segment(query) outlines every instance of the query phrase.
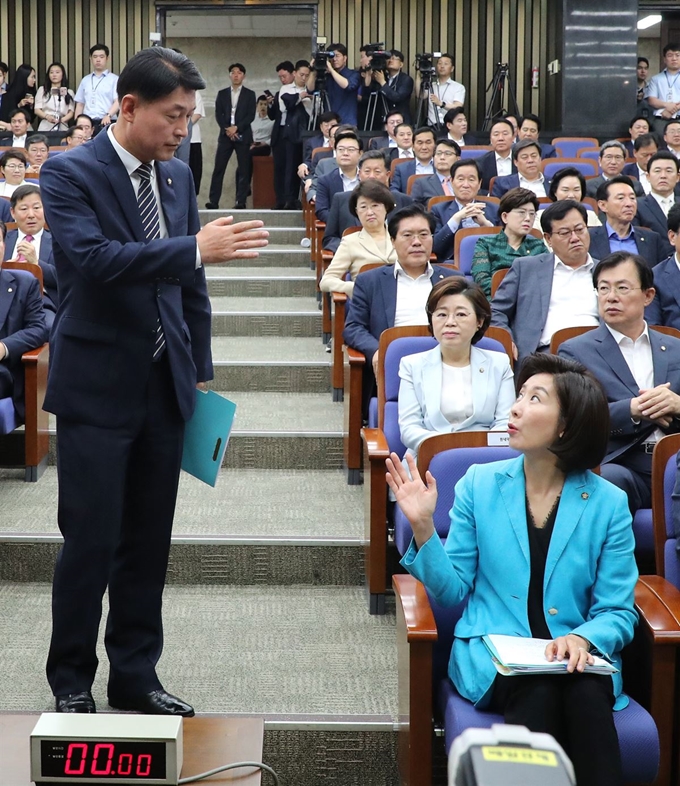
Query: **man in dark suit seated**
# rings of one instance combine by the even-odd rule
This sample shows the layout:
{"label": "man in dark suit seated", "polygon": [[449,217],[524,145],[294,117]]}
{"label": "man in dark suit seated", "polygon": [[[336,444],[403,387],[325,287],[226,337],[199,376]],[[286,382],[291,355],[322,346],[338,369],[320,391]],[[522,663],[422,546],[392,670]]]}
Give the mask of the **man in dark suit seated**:
{"label": "man in dark suit seated", "polygon": [[606,392],[610,407],[611,431],[607,452],[600,469],[601,476],[627,492],[631,513],[651,506],[651,476],[653,447],[664,434],[680,432],[680,340],[649,329],[645,321],[645,307],[651,303],[655,294],[652,272],[640,256],[620,250],[601,261],[594,273],[593,278],[597,292],[601,325],[596,329],[562,344],[558,354],[582,363],[600,380]]}
{"label": "man in dark suit seated", "polygon": [[[538,142],[542,125],[540,119],[537,115],[529,113],[520,118],[518,122],[518,140],[520,141],[529,139]],[[551,144],[539,143],[541,150],[541,158],[544,159],[557,157],[557,149]]]}
{"label": "man in dark suit seated", "polygon": [[668,151],[661,150],[648,161],[648,177],[651,187],[650,193],[638,201],[635,224],[653,230],[659,235],[661,246],[661,258],[664,259],[673,254],[675,250],[668,239],[668,230],[667,217],[669,212],[676,203],[678,185],[678,175],[680,164],[677,158]]}
{"label": "man in dark suit seated", "polygon": [[5,223],[13,221],[11,213],[10,204],[9,200],[5,198],[0,198],[0,221]]}
{"label": "man in dark suit seated", "polygon": [[30,123],[30,119],[26,111],[22,108],[17,107],[10,113],[9,118],[10,129],[8,133],[7,132],[0,134],[0,145],[5,146],[22,148],[26,147],[27,138],[33,133]]}
{"label": "man in dark suit seated", "polygon": [[492,325],[506,328],[512,333],[515,350],[515,357],[519,364],[531,353],[548,351],[553,333],[563,328],[579,326],[596,326],[599,322],[596,297],[592,283],[592,271],[597,262],[590,254],[586,210],[581,203],[571,200],[561,200],[549,206],[541,216],[541,225],[551,252],[518,259],[514,262],[500,285],[492,301]]}
{"label": "man in dark suit seated", "polygon": [[371,138],[369,145],[369,149],[393,148],[397,147],[397,143],[394,134],[396,128],[405,122],[403,115],[400,110],[392,110],[386,115],[384,125],[385,136]]}
{"label": "man in dark suit seated", "polygon": [[591,252],[595,258],[603,259],[616,251],[623,250],[643,256],[651,268],[663,259],[660,235],[651,230],[633,226],[632,222],[637,212],[637,199],[633,189],[633,183],[629,177],[621,175],[601,184],[597,192],[598,208],[607,216],[603,226],[590,228],[591,244]]}
{"label": "man in dark suit seated", "polygon": [[413,149],[413,130],[411,126],[403,122],[394,129],[394,136],[396,143],[396,147],[391,147],[387,149],[383,149],[387,155],[390,163],[396,159],[403,158],[413,159],[415,156]]}
{"label": "man in dark suit seated", "polygon": [[336,133],[336,144],[335,148],[337,167],[328,174],[320,177],[316,185],[315,200],[316,218],[321,221],[327,221],[333,194],[344,191],[352,191],[358,183],[358,164],[363,148],[362,140],[355,134],[350,132]]}
{"label": "man in dark suit seated", "polygon": [[521,187],[530,190],[539,198],[547,196],[550,184],[541,171],[541,147],[538,141],[527,139],[517,143],[513,146],[512,155],[513,164],[517,170],[515,174],[497,177],[492,188],[490,195],[499,198],[513,188]]}
{"label": "man in dark suit seated", "polygon": [[298,168],[298,176],[304,181],[311,172],[313,150],[321,147],[330,147],[330,129],[339,124],[340,120],[338,114],[334,112],[326,112],[320,115],[319,122],[319,132],[305,139],[303,145],[303,162]]}
{"label": "man in dark suit seated", "polygon": [[378,352],[380,335],[386,328],[403,325],[427,325],[426,302],[433,285],[445,277],[460,274],[456,271],[431,264],[429,260],[432,249],[433,218],[418,205],[414,204],[392,213],[388,223],[388,231],[397,254],[396,264],[374,269],[357,276],[343,334],[346,345],[364,353],[368,377],[364,386],[368,399],[374,386],[378,365]]}
{"label": "man in dark suit seated", "polygon": [[477,159],[482,177],[482,190],[484,194],[488,193],[490,180],[495,177],[513,174],[517,171],[515,164],[512,158],[512,148],[515,137],[515,133],[512,123],[504,118],[495,121],[490,130],[490,142],[492,150]]}
{"label": "man in dark suit seated", "polygon": [[[42,346],[48,339],[49,332],[46,324],[38,280],[32,275],[25,271],[4,270],[0,268],[0,398],[12,397],[15,410],[19,418],[23,420],[25,415],[24,398],[24,373],[22,359],[24,353]],[[0,259],[4,254],[4,245],[6,233],[5,224],[0,221]]]}
{"label": "man in dark suit seated", "polygon": [[460,149],[456,142],[446,139],[441,139],[437,141],[433,160],[434,174],[416,180],[412,188],[411,195],[414,201],[426,208],[430,198],[440,196],[453,195],[450,173],[451,166],[460,159]]}
{"label": "man in dark suit seated", "polygon": [[448,133],[441,138],[450,140],[456,143],[461,148],[467,145],[476,145],[476,138],[468,132],[468,123],[464,107],[458,106],[447,111],[443,121]]}
{"label": "man in dark suit seated", "polygon": [[399,192],[406,195],[408,182],[411,176],[417,174],[434,174],[433,156],[435,151],[436,139],[434,130],[429,127],[422,127],[413,132],[413,146],[414,158],[396,166],[390,186],[392,191]]}
{"label": "man in dark suit seated", "polygon": [[40,266],[43,274],[43,302],[47,327],[50,331],[59,303],[57,281],[52,245],[52,237],[50,232],[46,230],[42,200],[39,187],[35,185],[30,184],[18,187],[10,199],[12,218],[17,224],[17,229],[11,230],[7,235],[5,250],[8,259],[29,262]]}
{"label": "man in dark suit seated", "polygon": [[433,247],[439,261],[453,259],[455,233],[461,228],[466,228],[482,226],[491,227],[496,226],[499,220],[498,207],[491,202],[475,202],[481,186],[481,176],[477,162],[473,159],[461,159],[452,165],[450,175],[454,199],[434,205],[432,211],[436,224]]}
{"label": "man in dark suit seated", "polygon": [[657,137],[652,133],[639,135],[633,144],[635,163],[626,164],[622,169],[621,174],[637,178],[643,188],[644,193],[648,193],[651,188],[647,176],[647,167],[649,159],[659,151]]}
{"label": "man in dark suit seated", "polygon": [[[360,220],[350,212],[349,203],[353,192],[343,192],[337,193],[333,196],[324,234],[322,245],[324,249],[335,252],[340,244],[344,231],[349,227],[360,226]],[[363,154],[359,162],[358,178],[360,182],[373,179],[389,187],[389,171],[383,152],[379,150],[370,150]],[[399,209],[411,204],[413,200],[409,196],[397,192],[393,192],[395,208]]]}
{"label": "man in dark suit seated", "polygon": [[[599,165],[601,172],[599,176],[589,178],[586,182],[586,195],[596,200],[598,187],[603,183],[623,173],[625,163],[626,153],[624,145],[617,140],[609,140],[600,147],[599,156]],[[637,178],[637,174],[633,173],[635,179],[632,180],[633,187],[636,195],[642,197],[645,193],[642,185]]]}
{"label": "man in dark suit seated", "polygon": [[669,326],[680,330],[680,204],[675,204],[670,208],[667,221],[668,230],[667,235],[673,250],[673,254],[652,269],[655,295],[651,303],[646,307],[645,318],[648,324]]}

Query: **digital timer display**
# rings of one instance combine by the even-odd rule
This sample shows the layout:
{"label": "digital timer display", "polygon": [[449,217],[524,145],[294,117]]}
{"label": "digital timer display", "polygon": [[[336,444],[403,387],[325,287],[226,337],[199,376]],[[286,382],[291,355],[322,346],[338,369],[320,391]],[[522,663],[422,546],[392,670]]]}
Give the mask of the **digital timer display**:
{"label": "digital timer display", "polygon": [[125,778],[129,780],[164,779],[166,775],[166,744],[162,742],[110,742],[55,740],[41,740],[41,768],[43,777],[70,778],[76,779],[81,778]]}

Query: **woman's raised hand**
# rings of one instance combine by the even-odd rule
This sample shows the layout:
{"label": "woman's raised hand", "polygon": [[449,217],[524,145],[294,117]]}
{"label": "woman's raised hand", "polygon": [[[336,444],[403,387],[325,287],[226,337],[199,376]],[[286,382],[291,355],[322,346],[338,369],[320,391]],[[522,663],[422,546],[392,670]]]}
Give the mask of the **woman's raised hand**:
{"label": "woman's raised hand", "polygon": [[398,505],[412,526],[417,545],[422,546],[431,536],[434,530],[433,517],[437,500],[436,480],[428,470],[423,483],[414,460],[410,454],[405,455],[411,478],[407,472],[405,466],[395,453],[391,453],[391,457],[386,460],[387,471],[386,476],[387,483],[394,494]]}

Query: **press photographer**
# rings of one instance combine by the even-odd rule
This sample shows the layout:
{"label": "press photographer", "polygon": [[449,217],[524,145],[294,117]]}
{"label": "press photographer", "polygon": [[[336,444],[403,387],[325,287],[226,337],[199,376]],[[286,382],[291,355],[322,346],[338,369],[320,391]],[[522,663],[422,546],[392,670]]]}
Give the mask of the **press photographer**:
{"label": "press photographer", "polygon": [[384,49],[384,43],[373,43],[362,46],[360,50],[360,67],[361,83],[358,95],[358,116],[359,128],[366,130],[380,130],[389,111],[386,99],[381,92],[382,85],[386,83],[387,62],[392,53]]}
{"label": "press photographer", "polygon": [[384,96],[387,106],[387,113],[398,110],[402,115],[404,122],[411,124],[410,101],[414,86],[414,81],[412,77],[402,72],[404,61],[404,54],[396,49],[391,49],[387,61],[385,71],[379,71],[374,74],[375,80],[380,86],[380,93]]}
{"label": "press photographer", "polygon": [[307,89],[309,93],[324,91],[327,98],[327,106],[323,106],[322,112],[327,109],[338,113],[343,124],[357,125],[357,96],[360,83],[360,72],[347,68],[347,48],[342,44],[331,44],[327,51],[320,46],[318,50],[314,55],[310,77],[307,83]]}

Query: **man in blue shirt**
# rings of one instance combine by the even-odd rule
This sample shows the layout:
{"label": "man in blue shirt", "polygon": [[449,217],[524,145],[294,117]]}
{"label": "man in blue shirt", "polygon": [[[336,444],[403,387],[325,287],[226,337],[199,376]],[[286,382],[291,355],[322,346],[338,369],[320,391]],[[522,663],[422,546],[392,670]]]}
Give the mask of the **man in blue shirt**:
{"label": "man in blue shirt", "polygon": [[[352,70],[347,67],[347,48],[342,44],[332,44],[328,47],[328,51],[333,51],[335,55],[327,60],[327,71],[325,87],[331,110],[339,114],[342,124],[357,125],[357,96],[360,83],[360,76],[358,71]],[[316,62],[312,71],[307,86],[308,92],[314,92],[316,84]]]}
{"label": "man in blue shirt", "polygon": [[652,121],[653,130],[662,136],[668,120],[680,116],[680,43],[668,43],[663,49],[663,54],[665,66],[664,70],[652,77],[644,90],[644,97],[655,112]]}
{"label": "man in blue shirt", "polygon": [[97,43],[91,47],[89,52],[93,71],[82,79],[75,96],[75,114],[76,118],[83,112],[93,119],[94,134],[98,133],[101,127],[109,125],[118,111],[118,99],[116,93],[118,77],[108,69],[109,49],[105,44]]}

